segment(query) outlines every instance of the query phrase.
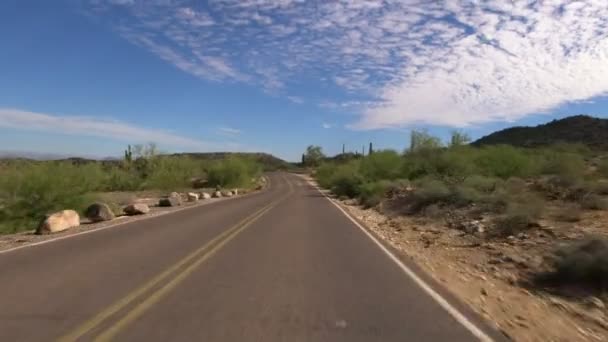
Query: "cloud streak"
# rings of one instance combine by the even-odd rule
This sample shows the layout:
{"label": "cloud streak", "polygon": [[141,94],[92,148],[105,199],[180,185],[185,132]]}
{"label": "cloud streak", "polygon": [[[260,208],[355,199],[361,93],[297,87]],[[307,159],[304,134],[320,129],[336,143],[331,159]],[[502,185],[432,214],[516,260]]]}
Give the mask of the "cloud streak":
{"label": "cloud streak", "polygon": [[74,116],[61,116],[39,113],[7,108],[0,108],[0,127],[21,130],[37,131],[80,136],[100,137],[118,141],[131,142],[157,142],[163,147],[167,146],[184,149],[205,151],[219,149],[226,149],[231,150],[238,149],[238,145],[202,141],[177,135],[160,130],[139,127],[119,121],[102,120],[94,118]]}
{"label": "cloud streak", "polygon": [[529,114],[548,111],[569,102],[585,100],[608,93],[608,4],[602,0],[560,1],[522,0],[450,1],[402,0],[315,1],[287,0],[209,0],[204,5],[196,1],[93,0],[92,11],[114,28],[124,37],[184,71],[206,80],[240,82],[258,86],[272,94],[299,93],[291,90],[309,82],[321,83],[328,89],[337,88],[342,92],[323,103],[322,107],[332,110],[347,110],[360,115],[350,127],[357,129],[396,128],[419,123],[459,127],[494,121],[513,121]]}
{"label": "cloud streak", "polygon": [[231,136],[233,137],[236,136],[240,135],[242,132],[241,130],[229,127],[221,127],[217,130],[219,130],[220,134]]}

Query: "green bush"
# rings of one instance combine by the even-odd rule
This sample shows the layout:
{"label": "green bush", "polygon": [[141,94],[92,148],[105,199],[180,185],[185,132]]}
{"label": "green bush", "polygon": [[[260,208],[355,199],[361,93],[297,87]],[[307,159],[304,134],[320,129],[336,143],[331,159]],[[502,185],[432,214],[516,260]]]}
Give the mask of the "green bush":
{"label": "green bush", "polygon": [[382,180],[384,181],[370,182],[361,184],[359,191],[360,195],[359,195],[361,203],[366,207],[373,207],[379,204],[385,195],[388,189],[394,185],[390,181]]}
{"label": "green bush", "polygon": [[324,163],[315,170],[314,176],[320,186],[328,189],[332,187],[332,177],[336,169],[336,165],[333,163]]}
{"label": "green bush", "polygon": [[543,162],[541,170],[543,174],[557,175],[565,179],[576,179],[582,177],[585,169],[585,160],[579,155],[571,153],[557,153],[553,152],[544,156],[545,160]]}
{"label": "green bush", "polygon": [[511,177],[526,177],[534,174],[534,164],[531,157],[522,150],[514,147],[502,145],[484,147],[479,150],[476,158],[476,162],[481,174],[485,176],[496,177],[507,179]]}
{"label": "green bush", "polygon": [[506,237],[523,232],[533,227],[543,214],[544,208],[544,202],[539,198],[531,194],[520,194],[519,198],[512,198],[510,202],[507,204],[506,215],[494,219],[494,228],[490,235],[496,237]]}
{"label": "green bush", "polygon": [[576,242],[557,249],[554,253],[555,257],[552,270],[538,275],[536,279],[538,283],[554,286],[578,286],[587,288],[601,292],[605,292],[608,288],[608,241],[602,238],[589,238],[582,241]]}
{"label": "green bush", "polygon": [[463,185],[470,188],[474,189],[482,193],[493,193],[495,190],[503,185],[503,181],[501,179],[493,177],[489,177],[478,175],[473,175],[464,180]]}
{"label": "green bush", "polygon": [[208,167],[210,171],[210,179],[216,184],[239,187],[249,186],[253,177],[257,176],[260,170],[258,164],[251,159],[236,157],[218,161],[210,166],[208,163],[185,157],[156,156],[152,152],[131,162],[108,164],[103,165],[95,162],[85,163],[59,162],[33,162],[13,161],[3,164],[0,170],[0,233],[10,233],[25,229],[33,229],[45,214],[59,210],[70,209],[81,211],[94,200],[93,195],[100,192],[141,190],[146,189],[175,190],[189,187],[191,178],[204,175]]}
{"label": "green bush", "polygon": [[359,172],[357,167],[358,163],[348,163],[337,167],[331,178],[331,189],[334,194],[340,196],[346,196],[350,198],[356,198],[360,193],[360,187],[363,183],[364,179]]}
{"label": "green bush", "polygon": [[216,161],[207,171],[207,178],[209,185],[213,186],[228,187],[245,187],[251,185],[252,178],[256,177],[260,174],[261,170],[258,164],[251,159],[238,157],[230,157],[220,161]]}
{"label": "green bush", "polygon": [[393,180],[399,178],[403,162],[403,158],[396,152],[392,150],[384,150],[380,151],[377,151],[365,158],[361,160],[360,167],[360,174],[370,181],[387,180]]}
{"label": "green bush", "polygon": [[427,206],[435,204],[442,204],[451,202],[452,192],[448,186],[443,182],[435,179],[426,178],[415,182],[415,189],[412,193],[409,201],[410,209],[410,213],[414,214],[419,212],[426,208]]}
{"label": "green bush", "polygon": [[102,170],[97,164],[90,164],[77,166],[67,163],[58,163],[52,162],[44,163],[24,162],[5,168],[0,175],[0,233],[10,233],[26,229],[34,229],[45,214],[64,209],[73,209],[81,211],[90,203],[89,193],[98,189],[101,185],[104,179]]}

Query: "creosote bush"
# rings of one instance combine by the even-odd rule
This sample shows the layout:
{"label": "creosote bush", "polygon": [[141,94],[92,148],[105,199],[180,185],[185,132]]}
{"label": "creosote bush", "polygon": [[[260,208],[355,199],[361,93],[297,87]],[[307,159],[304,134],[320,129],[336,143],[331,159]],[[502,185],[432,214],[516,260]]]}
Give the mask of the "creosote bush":
{"label": "creosote bush", "polygon": [[[468,139],[459,133],[445,144],[425,131],[412,132],[410,147],[402,153],[390,150],[377,151],[369,156],[356,155],[352,158],[334,158],[318,167],[315,176],[321,186],[332,190],[336,195],[359,199],[360,203],[368,207],[376,206],[384,200],[391,199],[386,209],[396,212],[425,215],[429,212],[449,212],[454,209],[464,208],[469,214],[478,216],[490,213],[497,215],[492,233],[496,236],[504,237],[522,232],[534,227],[543,214],[546,200],[558,200],[565,203],[565,212],[550,217],[566,222],[575,222],[581,219],[581,210],[608,210],[608,167],[608,162],[597,161],[597,171],[593,172],[587,166],[587,161],[598,160],[589,149],[579,145],[563,144],[540,148],[522,148],[504,145],[478,147],[465,144]],[[412,187],[406,191],[404,187],[395,186],[396,180],[405,180]]]}
{"label": "creosote bush", "polygon": [[197,160],[184,156],[160,156],[154,154],[155,149],[142,147],[135,150],[136,158],[114,163],[100,163],[96,162],[76,163],[69,161],[50,161],[46,162],[18,161],[5,162],[0,168],[0,233],[10,233],[34,228],[45,214],[64,209],[73,209],[81,212],[94,200],[97,193],[120,191],[146,190],[150,189],[157,190],[174,191],[190,187],[191,178],[208,175],[209,181],[214,185],[237,187],[249,187],[253,178],[260,174],[260,166],[251,159],[239,157],[232,157],[224,160],[212,161]]}
{"label": "creosote bush", "polygon": [[608,291],[608,241],[601,238],[589,238],[582,241],[576,242],[560,248],[555,251],[555,259],[553,264],[553,268],[550,272],[539,274],[536,280],[541,284],[555,286],[580,286],[603,292]]}

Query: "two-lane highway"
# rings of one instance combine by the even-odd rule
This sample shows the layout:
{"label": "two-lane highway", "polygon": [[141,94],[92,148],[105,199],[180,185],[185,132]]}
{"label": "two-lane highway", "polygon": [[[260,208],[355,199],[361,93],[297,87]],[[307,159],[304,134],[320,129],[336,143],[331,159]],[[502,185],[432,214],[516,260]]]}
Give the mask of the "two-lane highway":
{"label": "two-lane highway", "polygon": [[410,275],[363,231],[320,193],[298,176],[282,173],[270,174],[271,187],[260,193],[131,223],[100,231],[0,254],[0,341],[110,341],[453,341],[498,340],[499,336],[476,317],[432,290],[422,280]]}

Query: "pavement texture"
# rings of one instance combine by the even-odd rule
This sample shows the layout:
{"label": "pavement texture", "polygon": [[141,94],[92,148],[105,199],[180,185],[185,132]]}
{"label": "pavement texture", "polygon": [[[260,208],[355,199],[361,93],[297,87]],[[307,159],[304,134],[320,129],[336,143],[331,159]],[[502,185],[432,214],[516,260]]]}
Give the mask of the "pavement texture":
{"label": "pavement texture", "polygon": [[[475,341],[480,339],[430,296],[357,226],[326,198],[302,178],[286,173],[271,173],[269,187],[260,193],[122,225],[101,231],[0,254],[0,341],[350,341]],[[456,301],[443,288],[437,290],[467,321],[485,334],[482,339],[500,341],[502,337],[471,312]],[[424,275],[420,275],[433,288],[439,287]]]}

